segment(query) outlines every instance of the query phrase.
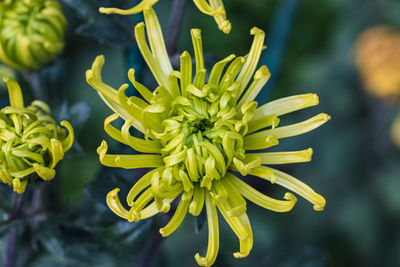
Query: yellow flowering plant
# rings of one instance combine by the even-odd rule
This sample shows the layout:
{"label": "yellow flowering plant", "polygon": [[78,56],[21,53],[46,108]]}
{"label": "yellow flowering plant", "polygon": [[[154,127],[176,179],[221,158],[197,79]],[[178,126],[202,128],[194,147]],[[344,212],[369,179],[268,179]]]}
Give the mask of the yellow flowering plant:
{"label": "yellow flowering plant", "polygon": [[62,127],[58,126],[51,116],[49,108],[46,103],[36,100],[32,102],[29,106],[25,107],[20,86],[15,80],[6,77],[4,80],[8,86],[10,105],[0,110],[0,178],[2,182],[13,186],[14,191],[20,194],[24,192],[27,184],[39,179],[47,181],[54,178],[56,164],[63,159],[64,153],[71,148],[74,138],[74,132],[72,127],[69,122],[63,120],[60,124],[68,130],[68,136]]}
{"label": "yellow flowering plant", "polygon": [[355,46],[355,64],[365,89],[371,95],[384,100],[392,101],[400,98],[400,33],[390,26],[386,25],[379,25],[367,29],[359,36]]}
{"label": "yellow flowering plant", "polygon": [[[227,20],[226,15],[225,9],[222,0],[193,0],[194,3],[201,12],[210,16],[213,16],[220,30],[227,34],[231,31],[231,24],[229,20]],[[131,8],[126,10],[115,8],[110,8],[102,7],[98,10],[102,13],[109,14],[113,14],[130,15],[139,13],[152,6],[158,2],[158,0],[143,0],[138,4]]]}
{"label": "yellow flowering plant", "polygon": [[[279,116],[318,104],[318,97],[314,94],[304,94],[284,98],[267,103],[259,107],[254,99],[269,79],[270,73],[265,65],[256,70],[263,47],[265,35],[263,31],[257,28],[250,29],[254,38],[249,54],[237,57],[232,54],[215,64],[209,73],[205,70],[200,29],[191,29],[196,64],[193,72],[191,55],[186,51],[180,55],[180,70],[173,70],[168,56],[158,18],[152,8],[144,8],[144,21],[135,26],[135,35],[138,46],[158,85],[153,92],[135,80],[134,69],[129,69],[128,76],[130,81],[143,98],[134,96],[128,97],[124,94],[129,84],[123,84],[117,91],[102,81],[101,72],[104,62],[104,56],[98,56],[86,74],[87,81],[115,113],[104,120],[104,129],[114,139],[143,154],[121,155],[108,154],[108,145],[104,140],[97,150],[101,163],[106,166],[129,169],[144,168],[154,168],[133,185],[126,199],[129,209],[125,208],[118,196],[119,188],[112,190],[106,197],[108,206],[117,215],[131,222],[136,222],[170,210],[172,201],[180,202],[171,220],[159,231],[163,237],[168,236],[177,229],[188,213],[197,216],[206,208],[208,227],[208,247],[206,256],[195,255],[196,262],[202,266],[210,266],[215,262],[219,247],[218,209],[240,241],[240,250],[233,255],[237,258],[247,257],[253,245],[253,236],[246,210],[246,199],[264,208],[278,212],[286,212],[292,209],[298,199],[292,194],[287,192],[282,200],[269,197],[246,184],[246,175],[253,175],[282,186],[296,193],[311,202],[317,212],[324,209],[325,199],[299,180],[268,165],[311,161],[312,148],[300,151],[286,152],[263,152],[267,148],[278,145],[280,139],[303,134],[320,126],[331,118],[326,114],[319,114],[305,121],[286,126],[279,126]],[[145,138],[139,138],[131,135],[131,127],[141,132]],[[125,121],[120,130],[111,124],[120,118]],[[240,179],[236,173],[245,177]],[[148,45],[145,30],[147,30]]]}
{"label": "yellow flowering plant", "polygon": [[64,45],[64,36],[66,28],[66,21],[59,3],[53,0],[6,0],[0,2],[0,60],[6,64],[20,70],[36,70],[49,63],[55,59],[63,49]]}

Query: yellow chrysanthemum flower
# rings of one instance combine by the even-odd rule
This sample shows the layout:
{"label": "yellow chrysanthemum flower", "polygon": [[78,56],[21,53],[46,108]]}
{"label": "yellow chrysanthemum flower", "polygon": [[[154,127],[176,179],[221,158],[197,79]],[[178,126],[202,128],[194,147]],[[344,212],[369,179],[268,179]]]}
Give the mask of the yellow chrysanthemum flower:
{"label": "yellow chrysanthemum flower", "polygon": [[392,140],[397,147],[400,148],[400,115],[398,114],[392,124],[391,129],[391,136]]}
{"label": "yellow chrysanthemum flower", "polygon": [[379,25],[368,29],[360,35],[355,46],[355,60],[356,66],[360,74],[362,82],[367,92],[374,96],[378,97],[385,100],[391,100],[400,98],[400,33],[389,26]]}
{"label": "yellow chrysanthemum flower", "polygon": [[66,136],[65,130],[56,124],[50,113],[50,110],[46,103],[37,100],[32,102],[30,106],[24,107],[23,97],[20,87],[17,82],[10,78],[3,78],[8,85],[10,105],[0,110],[0,178],[2,182],[13,186],[14,191],[20,194],[24,192],[28,182],[36,180],[39,176],[42,180],[51,180],[55,175],[55,167],[58,162],[63,159],[64,154],[72,145],[74,138],[74,134],[72,126],[66,121],[62,121],[61,125],[68,129],[70,135]]}
{"label": "yellow chrysanthemum flower", "polygon": [[[258,107],[254,99],[270,77],[267,67],[263,66],[255,72],[264,43],[264,32],[256,27],[251,30],[254,40],[249,55],[237,57],[231,55],[215,64],[208,76],[204,65],[200,29],[191,29],[196,65],[193,80],[192,59],[188,52],[182,52],[180,71],[173,70],[167,54],[160,25],[153,9],[144,9],[145,25],[142,21],[134,28],[138,45],[159,86],[152,92],[135,80],[133,69],[129,70],[128,77],[143,99],[133,96],[128,98],[124,93],[129,84],[123,84],[118,91],[103,83],[101,76],[104,57],[99,55],[86,73],[88,83],[92,86],[115,113],[104,121],[104,129],[112,138],[145,154],[123,155],[107,154],[108,145],[104,140],[97,151],[103,165],[128,169],[143,168],[153,168],[134,185],[127,196],[128,210],[123,206],[118,197],[119,187],[107,194],[107,203],[113,212],[130,222],[142,220],[161,212],[168,212],[173,201],[178,199],[179,203],[170,222],[159,231],[164,236],[168,236],[178,228],[187,213],[198,216],[205,205],[208,220],[209,238],[208,250],[205,258],[196,253],[195,260],[202,266],[210,266],[216,261],[219,245],[219,236],[217,208],[240,240],[240,251],[233,254],[238,258],[247,256],[253,245],[253,236],[246,210],[246,199],[269,210],[284,212],[291,210],[296,202],[296,196],[286,192],[282,200],[273,199],[250,187],[244,180],[237,177],[235,171],[244,176],[253,175],[288,188],[311,202],[318,211],[325,207],[325,199],[299,180],[267,165],[311,161],[312,149],[290,152],[256,152],[278,144],[280,139],[305,133],[319,127],[331,118],[325,114],[320,114],[305,121],[278,128],[279,120],[278,116],[318,104],[318,97],[314,94],[298,95],[277,100]],[[125,122],[120,130],[112,126],[112,122],[121,117]],[[130,135],[131,126],[143,133],[144,139]],[[146,43],[145,26],[150,46]]]}
{"label": "yellow chrysanthemum flower", "polygon": [[[231,24],[229,20],[227,20],[226,15],[225,9],[222,0],[193,0],[193,1],[197,7],[201,12],[210,16],[213,16],[220,30],[227,34],[231,31]],[[116,14],[129,15],[136,14],[142,12],[146,9],[150,8],[159,1],[157,0],[142,0],[139,4],[127,10],[124,10],[116,8],[108,8],[102,7],[98,10],[102,13],[109,14]]]}
{"label": "yellow chrysanthemum flower", "polygon": [[66,21],[59,3],[53,0],[6,0],[0,2],[0,60],[13,67],[22,70],[36,70],[54,60],[62,50],[64,46],[64,35],[66,27]]}

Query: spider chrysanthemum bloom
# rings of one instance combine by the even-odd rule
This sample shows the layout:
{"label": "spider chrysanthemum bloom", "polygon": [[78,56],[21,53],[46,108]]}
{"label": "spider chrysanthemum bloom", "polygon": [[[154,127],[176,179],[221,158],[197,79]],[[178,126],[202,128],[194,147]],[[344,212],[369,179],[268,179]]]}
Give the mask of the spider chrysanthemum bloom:
{"label": "spider chrysanthemum bloom", "polygon": [[64,46],[64,35],[66,27],[66,21],[59,3],[53,0],[6,0],[0,2],[0,60],[13,67],[22,70],[36,70],[53,61],[62,50]]}
{"label": "spider chrysanthemum bloom", "polygon": [[[253,175],[288,188],[311,202],[316,210],[323,210],[326,200],[298,179],[265,165],[304,162],[311,160],[312,149],[302,151],[265,153],[260,151],[278,144],[279,139],[298,135],[315,129],[331,118],[325,114],[320,114],[305,121],[287,126],[278,127],[280,115],[318,104],[318,97],[314,94],[306,94],[280,99],[258,107],[254,99],[271,75],[264,65],[255,72],[264,42],[264,32],[256,27],[251,30],[254,40],[248,55],[237,57],[231,55],[215,64],[208,76],[204,64],[200,29],[191,29],[196,64],[195,71],[192,70],[192,59],[188,52],[181,53],[180,71],[173,70],[167,54],[160,26],[153,9],[145,9],[144,13],[145,23],[139,23],[135,28],[136,41],[159,86],[152,92],[135,80],[133,68],[128,73],[129,79],[143,98],[124,95],[129,84],[124,84],[117,91],[102,82],[101,71],[105,58],[99,55],[86,75],[88,83],[95,88],[103,99],[115,113],[104,121],[105,131],[113,138],[144,154],[124,155],[107,154],[108,145],[104,140],[97,151],[103,165],[128,169],[143,168],[153,168],[134,185],[127,196],[128,210],[122,205],[118,197],[119,187],[107,194],[107,203],[112,211],[126,220],[136,222],[162,212],[168,212],[173,201],[179,202],[173,217],[159,232],[164,236],[168,236],[178,228],[188,212],[196,217],[206,208],[209,233],[208,249],[205,258],[196,253],[196,260],[200,266],[211,266],[215,261],[219,249],[218,209],[240,240],[240,251],[233,254],[238,258],[247,256],[252,248],[253,236],[246,210],[246,199],[269,210],[284,212],[291,210],[296,202],[295,196],[287,192],[281,200],[273,199],[252,188],[234,173],[239,172],[242,176]],[[120,117],[125,121],[120,131],[111,124]],[[144,139],[130,135],[132,126],[144,134]],[[145,26],[150,46],[146,43]]]}
{"label": "spider chrysanthemum bloom", "polygon": [[55,166],[63,158],[64,154],[72,145],[74,138],[74,134],[73,129],[69,122],[63,120],[60,124],[68,129],[69,133],[66,137],[66,131],[61,127],[57,125],[51,116],[49,107],[44,102],[35,100],[29,106],[25,107],[21,90],[17,82],[10,78],[3,78],[8,85],[10,105],[1,109],[0,114],[0,178],[2,182],[13,186],[14,191],[20,194],[24,192],[28,182],[33,182],[39,178],[43,180],[51,180],[55,175]]}
{"label": "spider chrysanthemum bloom", "polygon": [[[227,20],[226,15],[225,9],[222,0],[193,0],[198,9],[203,13],[213,17],[217,24],[220,30],[227,34],[231,31],[231,24],[229,20]],[[109,14],[115,14],[130,15],[139,13],[146,9],[150,8],[160,0],[142,0],[139,4],[129,9],[125,10],[120,9],[116,8],[108,8],[102,7],[98,10],[102,13]]]}

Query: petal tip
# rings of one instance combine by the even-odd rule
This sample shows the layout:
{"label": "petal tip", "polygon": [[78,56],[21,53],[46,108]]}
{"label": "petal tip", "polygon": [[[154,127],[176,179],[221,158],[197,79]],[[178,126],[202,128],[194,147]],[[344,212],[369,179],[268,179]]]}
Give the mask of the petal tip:
{"label": "petal tip", "polygon": [[316,211],[323,211],[325,207],[326,203],[326,202],[325,198],[320,195],[318,195],[319,201],[319,203],[314,204],[313,209]]}
{"label": "petal tip", "polygon": [[262,30],[257,27],[253,27],[250,31],[251,35],[254,35],[265,34],[263,30]]}
{"label": "petal tip", "polygon": [[288,192],[289,193],[285,193],[284,198],[285,199],[291,202],[292,202],[293,207],[296,203],[297,201],[297,199],[293,194]]}
{"label": "petal tip", "polygon": [[211,265],[205,257],[201,257],[199,253],[196,253],[195,255],[195,259],[198,265],[201,266],[207,267],[211,266]]}

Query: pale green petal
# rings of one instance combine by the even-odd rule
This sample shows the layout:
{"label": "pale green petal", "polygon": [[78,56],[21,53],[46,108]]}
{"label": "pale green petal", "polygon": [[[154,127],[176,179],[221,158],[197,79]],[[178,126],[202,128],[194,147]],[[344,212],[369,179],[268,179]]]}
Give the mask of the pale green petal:
{"label": "pale green petal", "polygon": [[195,186],[192,202],[190,204],[189,209],[189,213],[193,215],[194,216],[199,216],[203,208],[205,196],[205,192],[204,188],[199,186]]}
{"label": "pale green petal", "polygon": [[190,54],[186,51],[184,51],[180,57],[180,61],[181,65],[180,64],[181,80],[180,78],[181,83],[180,86],[181,84],[182,95],[186,95],[184,93],[188,85],[191,84],[192,76],[192,62]]}
{"label": "pale green petal", "polygon": [[244,197],[256,204],[266,209],[271,210],[277,212],[286,212],[291,210],[297,201],[296,197],[290,193],[286,193],[284,197],[287,201],[273,199],[261,193],[250,186],[244,182],[240,179],[229,173],[226,177]]}
{"label": "pale green petal", "polygon": [[115,8],[110,8],[100,7],[99,10],[100,13],[111,14],[131,15],[139,13],[146,9],[150,8],[151,7],[156,3],[159,1],[157,0],[141,0],[141,2],[137,5],[131,8],[126,10]]}
{"label": "pale green petal", "polygon": [[135,76],[135,71],[132,67],[128,72],[128,77],[130,81],[135,88],[143,97],[146,101],[150,103],[153,96],[152,92],[140,83],[136,81]]}
{"label": "pale green petal", "polygon": [[199,253],[196,253],[195,258],[197,262],[200,266],[206,266],[208,267],[214,264],[215,261],[218,254],[219,246],[219,231],[218,216],[216,206],[213,199],[209,192],[205,192],[205,200],[207,213],[208,231],[208,247],[207,252],[205,257],[201,257]]}
{"label": "pale green petal", "polygon": [[191,192],[187,192],[183,193],[182,197],[175,212],[173,216],[166,226],[165,226],[159,230],[160,234],[164,237],[165,237],[171,234],[180,226],[186,215],[189,207],[190,201],[192,197],[193,191],[189,191]]}
{"label": "pale green petal", "polygon": [[309,107],[314,106],[319,104],[319,100],[317,94],[305,94],[292,96],[283,98],[269,102],[260,107],[254,112],[254,116],[253,120],[256,120],[262,117],[267,116],[274,114],[279,116]]}
{"label": "pale green petal", "polygon": [[1,165],[0,166],[0,179],[1,179],[3,183],[9,184],[12,183],[12,178],[8,173],[5,167]]}
{"label": "pale green petal", "polygon": [[151,184],[151,179],[154,173],[160,171],[160,169],[156,169],[146,173],[145,175],[136,182],[129,192],[126,199],[129,206],[133,206],[136,196],[145,189]]}
{"label": "pale green petal", "polygon": [[331,117],[324,113],[315,116],[305,121],[299,123],[293,124],[287,126],[283,126],[268,130],[261,131],[247,136],[245,138],[245,143],[253,139],[271,135],[275,135],[279,139],[283,138],[290,137],[306,133],[315,129],[327,122]]}
{"label": "pale green petal", "polygon": [[[320,195],[315,192],[307,185],[292,176],[278,170],[271,168],[263,166],[264,167],[260,167],[260,171],[256,170],[250,174],[258,176],[265,179],[269,180],[273,183],[276,183],[298,194],[309,201],[314,205],[314,210],[319,211],[323,210],[326,203],[325,199]],[[272,171],[274,176],[264,175],[265,172],[261,172],[261,170]]]}
{"label": "pale green petal", "polygon": [[201,34],[201,30],[199,29],[191,29],[191,33],[192,41],[194,49],[196,64],[196,73],[198,73],[204,69],[204,64],[203,51]]}
{"label": "pale green petal", "polygon": [[125,119],[132,119],[134,123],[134,127],[143,133],[145,133],[144,129],[141,123],[132,117],[122,106],[119,102],[117,91],[111,87],[103,83],[101,76],[101,71],[104,64],[104,56],[101,55],[96,57],[95,61],[93,63],[92,68],[86,71],[86,77],[87,81],[93,88],[97,90],[99,94],[106,104],[115,112],[120,116]]}
{"label": "pale green petal", "polygon": [[236,57],[234,54],[232,54],[227,57],[216,63],[213,67],[211,71],[210,76],[208,82],[208,84],[209,86],[217,88],[220,82],[221,76],[224,69],[226,65]]}
{"label": "pale green petal", "polygon": [[20,194],[24,193],[26,188],[27,182],[27,180],[26,179],[22,180],[19,178],[14,178],[12,181],[13,189],[16,193]]}
{"label": "pale green petal", "polygon": [[201,12],[214,17],[214,18],[217,23],[220,30],[227,34],[229,33],[231,29],[231,25],[228,19],[227,21],[224,6],[222,0],[209,0],[210,4],[205,0],[193,0],[193,1]]}
{"label": "pale green petal", "polygon": [[24,107],[24,103],[22,94],[21,89],[19,85],[16,81],[9,77],[4,77],[3,80],[7,83],[9,94],[9,98],[11,106],[17,108],[22,108]]}
{"label": "pale green petal", "polygon": [[59,123],[66,128],[67,128],[68,132],[69,132],[67,137],[62,141],[62,145],[64,152],[68,151],[72,146],[73,145],[74,137],[74,131],[72,126],[69,122],[64,120]]}
{"label": "pale green petal", "polygon": [[237,105],[238,107],[239,108],[248,102],[253,101],[264,86],[268,81],[271,75],[271,74],[266,66],[262,66],[259,70],[257,70],[254,76],[254,80],[252,83],[241,98]]}
{"label": "pale green petal", "polygon": [[166,48],[160,24],[158,18],[156,14],[152,8],[145,8],[144,11],[144,17],[146,25],[148,39],[150,44],[151,50],[154,57],[156,59],[165,75],[168,77],[173,70],[170,62],[168,54]]}
{"label": "pale green petal", "polygon": [[244,142],[244,149],[249,150],[258,150],[268,148],[279,144],[278,136],[274,135],[269,135],[265,137],[261,137],[250,135],[245,137]]}
{"label": "pale green petal", "polygon": [[100,161],[103,165],[111,167],[119,167],[127,169],[146,168],[159,167],[164,165],[162,158],[160,155],[147,154],[143,155],[142,154],[134,155],[117,155],[107,154],[108,146],[106,142],[102,140],[102,144],[98,147],[97,152],[99,156]]}
{"label": "pale green petal", "polygon": [[56,173],[54,169],[51,169],[41,165],[35,163],[35,164],[31,165],[34,167],[36,173],[44,180],[50,180],[54,178],[55,174]]}
{"label": "pale green petal", "polygon": [[293,163],[306,162],[311,161],[312,153],[313,155],[313,151],[310,147],[308,149],[300,151],[286,152],[274,152],[258,153],[254,153],[246,154],[253,156],[258,157],[261,159],[261,163],[264,164],[270,165],[271,164],[284,164]]}
{"label": "pale green petal", "polygon": [[273,114],[274,115],[265,116],[255,120],[253,118],[248,124],[248,133],[251,133],[270,126],[273,128],[275,128],[279,125],[280,121],[280,120],[277,115]]}
{"label": "pale green petal", "polygon": [[54,168],[59,161],[63,159],[64,155],[64,152],[63,147],[61,141],[58,140],[54,138],[53,137],[50,141],[51,146],[52,160],[50,167],[53,168]]}
{"label": "pale green petal", "polygon": [[119,199],[118,194],[118,192],[121,190],[118,188],[113,189],[115,190],[110,191],[107,195],[106,200],[107,204],[109,207],[114,213],[122,218],[127,219],[129,214],[129,213],[122,205]]}
{"label": "pale green petal", "polygon": [[247,57],[246,62],[240,72],[237,78],[237,80],[241,83],[239,92],[239,96],[243,93],[249,82],[257,66],[263,47],[264,43],[265,33],[261,30],[256,27],[253,27],[250,32],[254,37],[253,43],[249,53]]}

